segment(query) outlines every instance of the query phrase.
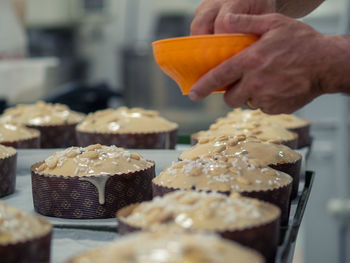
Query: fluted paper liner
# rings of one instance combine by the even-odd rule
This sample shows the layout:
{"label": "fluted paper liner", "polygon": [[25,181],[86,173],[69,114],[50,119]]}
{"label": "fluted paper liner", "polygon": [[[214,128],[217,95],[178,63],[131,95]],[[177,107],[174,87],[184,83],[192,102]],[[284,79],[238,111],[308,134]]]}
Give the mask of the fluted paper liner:
{"label": "fluted paper liner", "polygon": [[300,157],[300,159],[293,163],[275,164],[276,165],[271,164],[268,166],[274,169],[285,173],[289,175],[293,178],[292,186],[291,197],[292,200],[296,198],[298,193],[299,181],[300,176],[302,159]]}
{"label": "fluted paper liner", "polygon": [[155,175],[155,164],[150,167],[143,170],[122,174],[109,175],[103,176],[108,178],[105,185],[104,203],[100,203],[99,193],[95,185],[85,179],[101,178],[102,176],[81,176],[83,177],[45,175],[37,173],[36,168],[40,166],[44,162],[40,162],[31,167],[34,209],[42,215],[62,218],[79,219],[91,219],[114,218],[117,210],[132,203],[146,201],[152,199],[152,192],[151,181]]}
{"label": "fluted paper liner", "polygon": [[[262,254],[265,258],[267,263],[273,263],[275,258],[276,252],[278,247],[280,218],[278,217],[272,221],[257,225],[241,229],[232,230],[228,229],[226,230],[221,230],[213,231],[219,234],[223,237],[230,240],[237,242],[243,245],[251,248],[256,250]],[[122,218],[128,216],[138,204],[133,204],[123,208],[117,212],[118,230],[118,234],[125,235],[133,232],[142,231],[148,231],[139,227],[133,226],[124,221]]]}
{"label": "fluted paper liner", "polygon": [[[52,227],[49,232],[43,235],[26,241],[13,243],[5,245],[0,244],[0,259],[2,263],[50,263],[50,254],[52,231]],[[48,224],[47,220],[39,218],[43,223]]]}
{"label": "fluted paper liner", "polygon": [[92,144],[113,145],[120,147],[136,149],[174,149],[176,144],[177,138],[177,129],[172,130],[164,132],[137,133],[99,133],[83,132],[78,130],[76,131],[78,144],[81,147],[85,147]]}
{"label": "fluted paper liner", "polygon": [[288,130],[298,134],[298,138],[297,149],[310,146],[311,142],[310,133],[310,129],[311,125],[310,124],[308,125],[296,128],[292,128],[288,129]]}
{"label": "fluted paper liner", "polygon": [[3,197],[13,193],[15,191],[16,177],[17,152],[13,155],[2,159],[0,159],[0,197]]}
{"label": "fluted paper liner", "polygon": [[40,141],[40,148],[65,148],[73,146],[77,146],[77,142],[76,137],[75,128],[78,123],[71,124],[49,125],[36,126],[32,125],[26,125],[27,127],[32,128],[39,130],[41,134]]}
{"label": "fluted paper liner", "polygon": [[[244,196],[254,198],[271,203],[275,205],[281,209],[281,225],[284,226],[288,224],[290,208],[291,201],[290,199],[292,187],[292,183],[287,184],[287,185],[272,189],[268,190],[252,191],[241,191],[237,192]],[[153,193],[153,197],[162,196],[170,192],[180,190],[184,190],[179,188],[174,188],[158,185],[152,182]],[[217,191],[226,195],[230,195],[231,191]],[[201,190],[191,188],[194,190],[200,191]],[[211,192],[210,190],[205,192]]]}
{"label": "fluted paper liner", "polygon": [[1,144],[7,146],[13,147],[17,149],[36,149],[40,148],[40,135],[38,136],[33,138],[21,140],[13,141],[5,141],[0,143]]}

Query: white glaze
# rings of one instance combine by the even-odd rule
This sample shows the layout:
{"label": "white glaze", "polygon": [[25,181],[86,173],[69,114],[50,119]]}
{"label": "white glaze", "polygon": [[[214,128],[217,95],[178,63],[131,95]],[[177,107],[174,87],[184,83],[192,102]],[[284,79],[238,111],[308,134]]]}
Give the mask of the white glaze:
{"label": "white glaze", "polygon": [[96,177],[86,178],[88,177],[79,178],[79,180],[89,182],[95,186],[98,192],[99,200],[99,204],[103,205],[105,202],[105,187],[107,182],[110,177],[111,176],[99,176],[101,177]]}

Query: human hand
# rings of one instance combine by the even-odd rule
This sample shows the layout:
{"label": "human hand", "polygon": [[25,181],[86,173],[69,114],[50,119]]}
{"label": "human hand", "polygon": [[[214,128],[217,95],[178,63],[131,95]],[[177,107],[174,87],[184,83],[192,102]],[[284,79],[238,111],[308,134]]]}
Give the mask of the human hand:
{"label": "human hand", "polygon": [[224,27],[223,18],[228,14],[261,14],[272,13],[276,11],[276,0],[205,0],[197,7],[194,18],[191,25],[191,35],[210,34],[214,34],[227,33]]}
{"label": "human hand", "polygon": [[[340,72],[340,68],[349,65],[349,54],[349,39],[346,46],[343,45],[344,41],[338,36],[329,36],[319,33],[309,26],[299,21],[277,14],[269,14],[267,15],[226,15],[224,21],[227,31],[234,33],[253,33],[261,36],[258,41],[210,71],[201,78],[192,88],[189,95],[192,100],[198,100],[202,99],[214,91],[225,86],[229,87],[224,96],[224,100],[232,108],[246,104],[250,107],[261,108],[264,112],[272,114],[293,112],[311,101],[316,97],[324,93],[338,92],[330,89],[341,85],[338,81],[348,75]],[[343,46],[339,47],[341,42]]]}

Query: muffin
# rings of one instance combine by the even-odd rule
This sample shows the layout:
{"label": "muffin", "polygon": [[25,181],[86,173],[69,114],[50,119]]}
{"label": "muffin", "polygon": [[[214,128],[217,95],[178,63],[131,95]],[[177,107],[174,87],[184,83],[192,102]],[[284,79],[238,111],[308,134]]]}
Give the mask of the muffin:
{"label": "muffin", "polygon": [[77,126],[77,135],[79,146],[84,146],[95,143],[98,143],[106,145],[115,145],[120,147],[140,149],[174,149],[176,144],[176,139],[178,125],[159,116],[158,112],[139,108],[133,108],[129,109],[125,107],[121,107],[115,110],[113,109],[108,109],[89,114],[83,122]]}
{"label": "muffin", "polygon": [[43,215],[64,218],[82,219],[105,218],[113,218],[117,210],[131,203],[152,199],[152,194],[151,181],[155,174],[155,167],[154,162],[145,160],[142,156],[136,153],[131,153],[121,148],[114,146],[102,146],[98,144],[96,145],[91,145],[85,148],[71,147],[64,150],[58,151],[44,161],[33,165],[31,169],[32,179],[33,198],[35,211]]}
{"label": "muffin", "polygon": [[232,120],[239,122],[250,122],[259,121],[278,124],[287,129],[298,134],[298,143],[297,148],[301,148],[310,145],[310,132],[311,122],[291,114],[285,114],[271,115],[263,113],[260,109],[254,110],[242,110],[240,107],[227,114],[225,118],[220,119],[219,121]]}
{"label": "muffin", "polygon": [[214,235],[204,234],[174,233],[166,232],[158,233],[140,233],[131,235],[115,241],[106,247],[95,249],[81,254],[68,261],[68,263],[134,263],[138,262],[161,263],[223,263],[232,262],[247,263],[263,263],[264,261],[260,254],[233,242],[226,241]]}
{"label": "muffin", "polygon": [[40,131],[41,135],[41,148],[61,148],[76,145],[75,126],[84,118],[83,114],[71,111],[67,106],[60,104],[51,104],[40,101],[35,104],[31,104],[27,105],[21,104],[15,107],[7,109],[1,117],[0,120],[3,123],[12,123],[23,124],[30,128],[34,128]]}
{"label": "muffin", "polygon": [[50,248],[52,229],[51,224],[46,220],[42,218],[29,214],[8,206],[3,202],[0,201],[0,213],[1,217],[0,224],[0,257],[2,263],[36,263],[40,262],[47,263],[50,261]]}
{"label": "muffin", "polygon": [[294,115],[282,114],[278,115],[270,115],[267,119],[268,122],[275,123],[280,125],[288,129],[289,130],[298,134],[298,143],[297,148],[299,149],[305,147],[310,146],[311,142],[310,131],[311,126],[311,122],[307,120],[298,117]]}
{"label": "muffin", "polygon": [[223,135],[230,136],[235,136],[245,134],[247,137],[252,136],[258,137],[257,138],[262,141],[266,141],[274,143],[280,143],[290,147],[290,148],[295,149],[297,146],[298,138],[297,134],[289,131],[281,126],[277,124],[271,124],[260,122],[252,122],[246,123],[242,122],[238,123],[234,121],[230,121],[220,122],[216,123],[210,126],[209,130],[205,131],[201,131],[192,135],[192,144],[197,143],[199,139],[214,137],[219,137]]}
{"label": "muffin", "polygon": [[[7,147],[0,144],[0,197],[3,197],[13,193],[15,190],[16,176],[16,172],[17,154],[15,149],[11,147]],[[1,221],[1,212],[0,214],[0,223]]]}
{"label": "muffin", "polygon": [[286,146],[278,143],[263,142],[255,137],[246,137],[245,135],[233,136],[224,136],[209,138],[202,138],[196,145],[180,154],[179,159],[182,160],[189,160],[205,156],[214,156],[218,154],[229,155],[238,155],[245,156],[250,159],[258,159],[262,165],[265,165],[288,174],[293,178],[292,197],[293,199],[297,196],[302,157],[300,154]]}
{"label": "muffin", "polygon": [[152,181],[153,192],[154,196],[161,196],[169,192],[181,189],[186,190],[191,189],[199,191],[216,191],[227,194],[234,192],[238,192],[245,196],[255,198],[272,203],[279,207],[282,210],[281,223],[287,226],[289,214],[290,200],[292,185],[292,179],[289,175],[263,165],[256,159],[249,159],[245,156],[230,156],[218,155],[214,158],[208,157],[202,157],[195,160],[185,160],[174,164],[164,170],[156,177]]}
{"label": "muffin", "polygon": [[18,149],[31,148],[39,148],[40,146],[40,132],[37,130],[28,128],[22,125],[19,125],[7,123],[0,123],[0,144],[8,146],[11,146]]}
{"label": "muffin", "polygon": [[120,210],[117,214],[119,226],[118,230],[122,234],[137,230],[157,232],[172,231],[170,232],[188,231],[213,232],[219,234],[224,237],[256,250],[266,257],[267,262],[273,262],[278,244],[279,226],[280,209],[274,205],[251,198],[242,197],[238,194],[234,194],[229,197],[218,193],[211,193],[188,191],[178,191],[166,195],[161,198],[156,198],[149,202],[131,205]]}

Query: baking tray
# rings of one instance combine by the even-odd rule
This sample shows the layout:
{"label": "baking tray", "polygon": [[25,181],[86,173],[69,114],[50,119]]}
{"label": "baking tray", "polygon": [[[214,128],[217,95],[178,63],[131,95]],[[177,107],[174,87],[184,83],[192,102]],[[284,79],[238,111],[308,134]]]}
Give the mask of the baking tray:
{"label": "baking tray", "polygon": [[[96,246],[103,246],[115,238],[119,237],[117,230],[117,223],[114,218],[110,219],[79,220],[71,219],[63,219],[50,217],[46,217],[54,226],[54,233],[52,249],[52,263],[64,263],[73,255]],[[288,227],[281,229],[281,244],[279,247],[276,259],[276,263],[287,263],[292,262],[297,235],[303,216],[311,190],[314,177],[314,173],[307,171],[300,184],[300,190],[298,196],[293,202],[291,206],[290,221]],[[35,150],[18,150],[18,162],[16,192],[8,197],[2,198],[6,203],[30,213],[36,214],[33,207],[31,188],[30,166],[34,163],[45,159],[58,149],[39,149]],[[165,168],[178,159],[178,155],[188,146],[179,146],[177,150],[135,150],[148,159],[156,161],[156,173],[157,175]],[[304,148],[297,151],[303,155],[303,171],[305,170],[306,164],[306,158],[309,154],[309,148]]]}

